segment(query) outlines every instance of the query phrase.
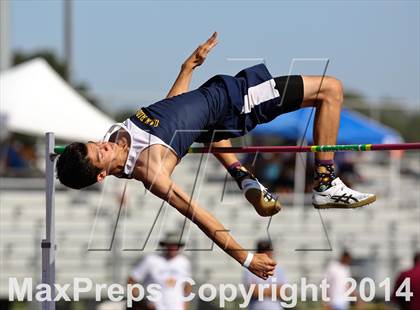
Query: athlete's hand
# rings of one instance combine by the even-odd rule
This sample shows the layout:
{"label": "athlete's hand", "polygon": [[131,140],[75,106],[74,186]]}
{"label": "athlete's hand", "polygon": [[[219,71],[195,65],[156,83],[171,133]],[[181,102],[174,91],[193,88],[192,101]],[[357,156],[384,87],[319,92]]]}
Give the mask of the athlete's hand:
{"label": "athlete's hand", "polygon": [[217,32],[214,32],[210,38],[204,43],[200,45],[199,46],[186,60],[183,64],[181,68],[186,69],[192,70],[204,63],[205,60],[208,54],[217,44],[218,43],[217,38]]}
{"label": "athlete's hand", "polygon": [[263,253],[259,253],[261,254],[255,254],[250,265],[248,269],[253,273],[259,277],[265,280],[270,276],[273,276],[275,267],[276,266],[276,262],[265,254]]}

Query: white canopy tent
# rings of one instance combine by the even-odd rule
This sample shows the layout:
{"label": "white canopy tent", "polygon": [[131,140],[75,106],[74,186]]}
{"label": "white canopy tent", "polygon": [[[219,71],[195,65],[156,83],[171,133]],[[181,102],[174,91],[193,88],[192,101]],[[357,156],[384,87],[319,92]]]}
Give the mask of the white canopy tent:
{"label": "white canopy tent", "polygon": [[57,138],[71,141],[75,140],[85,142],[89,140],[100,140],[114,121],[106,115],[94,107],[73,89],[49,66],[45,60],[38,58],[12,68],[0,74],[0,111],[3,121],[6,120],[6,126],[8,131],[38,136],[42,136],[47,132],[54,132]]}

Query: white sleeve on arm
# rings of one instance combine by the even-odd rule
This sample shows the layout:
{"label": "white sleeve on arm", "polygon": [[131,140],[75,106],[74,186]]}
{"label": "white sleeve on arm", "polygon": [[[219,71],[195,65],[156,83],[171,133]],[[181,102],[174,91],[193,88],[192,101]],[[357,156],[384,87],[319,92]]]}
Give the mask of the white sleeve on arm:
{"label": "white sleeve on arm", "polygon": [[189,277],[190,278],[192,277],[191,264],[189,260],[187,259],[189,258],[185,258],[186,262],[185,273],[185,277]]}
{"label": "white sleeve on arm", "polygon": [[284,270],[280,266],[276,266],[275,271],[276,283],[281,284],[285,284],[287,281],[286,276]]}
{"label": "white sleeve on arm", "polygon": [[330,286],[330,287],[335,285],[335,269],[334,264],[332,261],[328,266],[327,268],[324,276],[327,281],[327,282]]}
{"label": "white sleeve on arm", "polygon": [[329,278],[330,278],[333,272],[332,273],[333,266],[332,268],[332,263],[329,263],[327,266],[326,270],[325,271],[324,277],[328,279]]}
{"label": "white sleeve on arm", "polygon": [[131,272],[130,276],[137,282],[141,282],[144,281],[147,276],[149,269],[149,261],[148,256],[146,256],[140,260],[139,263],[135,266]]}
{"label": "white sleeve on arm", "polygon": [[247,269],[244,268],[243,273],[243,279],[244,285],[256,284],[255,278],[251,272]]}

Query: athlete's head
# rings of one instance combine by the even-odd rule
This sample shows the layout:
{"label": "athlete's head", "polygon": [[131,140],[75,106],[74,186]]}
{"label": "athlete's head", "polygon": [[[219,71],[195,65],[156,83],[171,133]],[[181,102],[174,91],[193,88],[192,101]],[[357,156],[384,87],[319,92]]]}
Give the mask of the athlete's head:
{"label": "athlete's head", "polygon": [[352,257],[350,252],[346,250],[344,250],[341,255],[340,260],[341,263],[347,265],[351,265],[352,261]]}
{"label": "athlete's head", "polygon": [[109,173],[113,167],[113,163],[115,159],[116,155],[115,151],[116,147],[116,143],[106,142],[100,143],[90,142],[86,144],[75,142],[66,147],[62,154],[59,157],[57,163],[57,175],[61,183],[74,189],[80,189],[91,185],[99,181],[102,181]]}
{"label": "athlete's head", "polygon": [[420,264],[420,252],[416,252],[418,253],[415,253],[413,260],[414,261],[414,265]]}

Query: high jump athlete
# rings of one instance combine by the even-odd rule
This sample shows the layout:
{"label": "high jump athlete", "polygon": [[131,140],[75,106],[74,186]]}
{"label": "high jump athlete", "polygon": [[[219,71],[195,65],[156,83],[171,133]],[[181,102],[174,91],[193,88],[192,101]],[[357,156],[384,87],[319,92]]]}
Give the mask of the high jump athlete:
{"label": "high jump athlete", "polygon": [[[205,43],[199,46],[183,64],[176,80],[165,99],[141,109],[122,123],[114,125],[105,136],[105,142],[73,143],[67,146],[57,160],[57,176],[64,185],[78,189],[100,182],[110,175],[120,178],[133,178],[142,182],[149,191],[167,202],[192,221],[210,238],[228,254],[258,276],[265,279],[274,273],[275,261],[264,254],[253,254],[243,249],[232,237],[218,220],[194,201],[172,181],[171,176],[175,167],[188,150],[193,142],[201,142],[212,147],[232,147],[229,138],[243,136],[260,123],[267,123],[282,114],[306,107],[316,106],[314,126],[314,142],[318,145],[335,145],[338,131],[343,94],[342,85],[337,79],[327,76],[286,76],[273,78],[263,63],[243,70],[235,76],[217,75],[195,90],[188,92],[193,70],[204,62],[208,54],[217,43],[217,33],[214,33]],[[315,153],[315,186],[313,192],[313,205],[317,208],[350,208],[361,207],[376,200],[375,195],[357,192],[347,187],[334,173],[333,152]],[[281,205],[277,196],[268,192],[248,170],[242,166],[235,154],[220,153],[215,155],[237,182],[247,199],[261,216],[271,216],[279,212]]]}

